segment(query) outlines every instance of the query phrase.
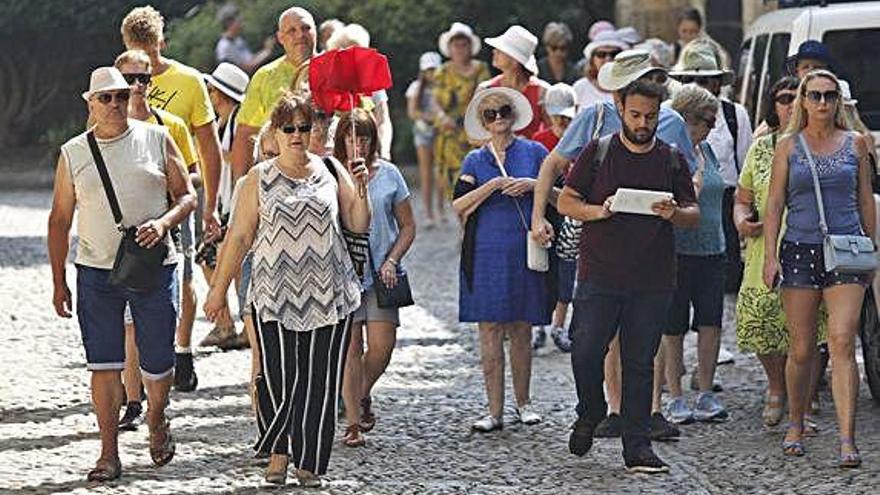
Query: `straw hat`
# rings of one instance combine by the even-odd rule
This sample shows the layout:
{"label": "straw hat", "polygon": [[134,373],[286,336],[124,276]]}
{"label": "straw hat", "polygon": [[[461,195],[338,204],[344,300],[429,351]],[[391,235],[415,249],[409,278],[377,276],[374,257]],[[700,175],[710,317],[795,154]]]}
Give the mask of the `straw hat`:
{"label": "straw hat", "polygon": [[431,51],[423,53],[420,57],[419,62],[419,70],[423,71],[436,68],[442,64],[442,60],[441,56],[436,52]]}
{"label": "straw hat", "polygon": [[617,91],[627,86],[631,83],[650,72],[664,69],[653,66],[651,62],[651,56],[649,52],[645,50],[626,50],[617,55],[613,62],[606,63],[600,70],[597,79],[600,88],[606,91]]}
{"label": "straw hat", "polygon": [[238,67],[230,63],[224,62],[218,65],[212,73],[204,76],[206,81],[225,95],[240,103],[243,101],[246,89],[249,82],[249,76],[242,70]]}
{"label": "straw hat", "polygon": [[678,79],[684,77],[721,77],[723,86],[731,84],[734,76],[733,72],[719,68],[716,55],[711,46],[704,43],[692,43],[683,50],[679,64],[668,74],[672,77]]}
{"label": "straw hat", "polygon": [[464,119],[464,126],[466,133],[471,139],[480,141],[489,139],[491,135],[484,125],[478,111],[481,102],[487,97],[493,95],[503,95],[510,101],[514,110],[515,118],[512,128],[514,132],[521,130],[529,125],[533,117],[533,113],[529,102],[522,93],[507,87],[493,87],[479,90],[469,103]]}
{"label": "straw hat", "polygon": [[575,101],[576,97],[573,87],[565,83],[558,83],[551,86],[548,90],[545,96],[545,107],[546,111],[549,116],[562,116],[570,118],[574,118],[575,114]]}
{"label": "straw hat", "polygon": [[595,50],[602,47],[614,47],[620,49],[621,51],[630,49],[630,45],[626,42],[622,40],[617,31],[602,31],[584,48],[583,53],[586,60],[590,61]]}
{"label": "straw hat", "polygon": [[538,38],[525,28],[519,25],[515,25],[508,28],[501,36],[485,39],[486,44],[504,53],[514,59],[525,67],[530,72],[535,75],[539,73],[534,53],[538,44]]}
{"label": "straw hat", "polygon": [[470,26],[459,22],[453,22],[450,29],[440,34],[438,41],[438,46],[440,53],[447,58],[450,56],[448,44],[453,38],[461,36],[468,37],[471,41],[472,55],[476,56],[479,52],[481,48],[481,42],[480,38],[476,36]]}
{"label": "straw hat", "polygon": [[125,80],[120,71],[114,67],[98,67],[91,72],[89,90],[81,94],[84,100],[88,100],[95,94],[103,92],[119,90],[130,90],[130,86]]}

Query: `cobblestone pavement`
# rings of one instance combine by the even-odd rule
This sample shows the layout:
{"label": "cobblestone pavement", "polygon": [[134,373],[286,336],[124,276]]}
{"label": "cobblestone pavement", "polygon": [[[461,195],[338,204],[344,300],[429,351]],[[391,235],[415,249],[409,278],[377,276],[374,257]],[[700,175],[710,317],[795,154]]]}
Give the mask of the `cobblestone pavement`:
{"label": "cobblestone pavement", "polygon": [[[380,421],[363,449],[335,448],[323,494],[711,493],[875,493],[880,479],[880,416],[863,385],[858,414],[858,439],[865,461],[863,469],[845,472],[836,468],[836,435],[831,397],[825,392],[819,419],[824,432],[807,442],[808,456],[798,459],[783,458],[780,450],[781,428],[765,429],[760,422],[764,381],[756,359],[735,353],[736,363],[718,368],[731,419],[723,424],[685,426],[681,442],[655,445],[659,455],[672,465],[670,475],[651,477],[628,474],[623,470],[619,440],[599,440],[590,455],[578,459],[567,452],[568,425],[573,421],[574,387],[568,356],[555,352],[534,359],[532,390],[535,402],[545,413],[545,422],[531,428],[512,423],[502,432],[481,437],[468,432],[471,421],[486,411],[474,329],[457,323],[457,229],[453,222],[422,232],[406,261],[419,305],[402,311],[403,326],[390,368],[375,390],[375,407]],[[82,480],[96,457],[99,444],[89,401],[84,356],[76,323],[55,318],[51,306],[51,281],[45,246],[45,228],[50,198],[48,192],[3,192],[0,196],[0,450],[0,493],[237,493],[262,493],[262,469],[248,456],[254,430],[246,389],[249,364],[248,351],[198,353],[196,364],[201,385],[194,394],[173,393],[171,411],[178,448],[174,462],[160,469],[153,468],[148,457],[145,428],[120,436],[124,478],[108,487],[92,487]],[[201,318],[196,324],[196,342],[209,331],[209,324]],[[735,351],[729,319],[725,322],[725,346]],[[692,335],[687,344],[689,364],[694,360]],[[298,493],[294,486],[272,492]]]}

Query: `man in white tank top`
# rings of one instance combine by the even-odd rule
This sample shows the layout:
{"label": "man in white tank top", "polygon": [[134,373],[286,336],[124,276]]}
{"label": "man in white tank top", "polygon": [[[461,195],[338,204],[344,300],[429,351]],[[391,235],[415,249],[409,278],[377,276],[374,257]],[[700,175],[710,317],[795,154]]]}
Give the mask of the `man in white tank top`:
{"label": "man in white tank top", "polygon": [[[72,298],[67,282],[65,266],[69,248],[69,237],[74,211],[78,209],[77,224],[78,244],[75,262],[77,269],[77,316],[86,353],[87,367],[92,373],[91,390],[101,438],[101,455],[87,479],[102,482],[118,478],[121,472],[118,451],[118,413],[123,398],[118,392],[121,386],[120,374],[125,362],[123,316],[125,305],[130,304],[139,335],[140,363],[148,395],[147,421],[150,431],[150,454],[155,464],[164,465],[174,456],[174,445],[164,411],[173,377],[175,357],[173,344],[177,317],[177,279],[175,269],[178,255],[167,233],[196,208],[196,196],[179,151],[167,131],[163,127],[127,119],[130,87],[116,68],[102,66],[92,73],[90,88],[83,96],[87,101],[93,128],[62,145],[55,178],[53,204],[49,218],[48,247],[54,287],[53,302],[56,313],[63,318],[72,318]],[[144,248],[166,243],[168,254],[157,276],[157,287],[147,291],[135,291],[110,283],[108,279],[122,235],[117,226],[87,138],[92,132],[123,215],[121,224],[126,227],[137,227],[137,242]]]}

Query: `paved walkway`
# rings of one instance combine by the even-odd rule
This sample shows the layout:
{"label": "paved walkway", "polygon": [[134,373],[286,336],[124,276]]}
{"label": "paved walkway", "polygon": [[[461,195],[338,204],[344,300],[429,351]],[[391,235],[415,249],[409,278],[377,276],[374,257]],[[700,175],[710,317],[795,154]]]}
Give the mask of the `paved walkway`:
{"label": "paved walkway", "polygon": [[[567,452],[568,425],[573,421],[574,388],[568,356],[556,352],[534,359],[532,390],[535,402],[545,413],[544,424],[527,428],[512,423],[502,432],[486,436],[470,434],[469,423],[486,411],[474,329],[457,323],[457,229],[452,223],[420,233],[407,262],[419,306],[404,309],[398,344],[390,368],[376,388],[375,406],[379,421],[365,449],[349,449],[337,443],[322,494],[419,494],[704,493],[875,493],[880,479],[880,415],[863,385],[858,414],[858,436],[865,462],[861,470],[843,472],[836,468],[836,434],[831,397],[825,393],[819,418],[824,433],[807,441],[808,457],[787,459],[780,452],[781,428],[767,429],[760,424],[764,379],[756,359],[735,353],[735,364],[719,367],[720,380],[728,391],[722,394],[732,418],[724,424],[685,426],[681,442],[656,445],[657,453],[673,466],[669,475],[654,477],[631,475],[623,471],[619,440],[599,440],[590,455],[578,459]],[[120,436],[124,477],[110,487],[91,487],[82,480],[97,456],[99,442],[89,400],[84,357],[76,322],[54,317],[51,305],[51,280],[45,245],[45,227],[51,196],[45,192],[3,192],[0,196],[0,377],[0,493],[62,493],[167,494],[262,493],[262,470],[248,455],[254,432],[246,389],[249,365],[248,351],[198,353],[196,364],[201,385],[194,394],[173,393],[171,412],[179,449],[173,463],[160,469],[153,468],[148,457],[145,428]],[[209,331],[210,325],[201,318],[196,325],[196,342]],[[725,346],[734,351],[729,318],[725,324]],[[276,493],[315,493],[291,486]],[[689,337],[687,361],[694,361]],[[72,284],[74,271],[69,264],[69,278]]]}

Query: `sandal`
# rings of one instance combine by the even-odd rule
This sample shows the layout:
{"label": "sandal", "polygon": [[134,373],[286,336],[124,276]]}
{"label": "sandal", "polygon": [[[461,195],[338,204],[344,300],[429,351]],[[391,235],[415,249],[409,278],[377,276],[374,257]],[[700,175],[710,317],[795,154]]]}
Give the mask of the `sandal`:
{"label": "sandal", "polygon": [[788,423],[786,427],[789,430],[796,430],[800,432],[799,440],[787,440],[783,439],[782,446],[783,452],[786,456],[799,457],[804,456],[806,452],[804,445],[801,438],[804,434],[804,427],[803,423]]}
{"label": "sandal", "polygon": [[803,424],[804,428],[803,432],[804,436],[813,437],[817,436],[820,432],[820,428],[818,423],[815,418],[808,414],[805,414],[803,418]]}
{"label": "sandal", "polygon": [[118,458],[111,460],[102,458],[97,461],[94,468],[87,473],[87,481],[92,482],[100,482],[100,483],[112,481],[118,479],[121,475],[121,463]]}
{"label": "sandal", "polygon": [[343,437],[343,443],[348,447],[360,447],[365,446],[366,440],[362,432],[361,426],[356,423],[355,424],[349,425],[346,430]]}
{"label": "sandal", "polygon": [[376,417],[371,408],[371,397],[367,396],[362,399],[360,403],[362,411],[360,421],[359,420],[360,427],[363,432],[369,432],[374,428],[376,421]]}
{"label": "sandal", "polygon": [[322,486],[322,481],[319,476],[309,471],[299,469],[295,471],[300,486],[304,488],[318,488]]}
{"label": "sandal", "polygon": [[157,427],[150,426],[149,447],[150,456],[156,466],[159,467],[163,466],[171,461],[175,454],[175,444],[170,429],[170,422],[167,418],[163,418]]}
{"label": "sandal", "polygon": [[[841,451],[839,457],[839,467],[844,469],[849,468],[856,468],[860,467],[862,460],[859,452],[854,443],[854,438],[841,437],[840,441]],[[844,453],[842,448],[846,445],[850,446],[852,450],[848,452]]]}
{"label": "sandal", "polygon": [[770,427],[778,425],[782,418],[784,412],[785,400],[784,396],[778,395],[771,395],[768,393],[765,400],[765,405],[762,414],[763,425]]}

